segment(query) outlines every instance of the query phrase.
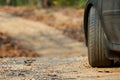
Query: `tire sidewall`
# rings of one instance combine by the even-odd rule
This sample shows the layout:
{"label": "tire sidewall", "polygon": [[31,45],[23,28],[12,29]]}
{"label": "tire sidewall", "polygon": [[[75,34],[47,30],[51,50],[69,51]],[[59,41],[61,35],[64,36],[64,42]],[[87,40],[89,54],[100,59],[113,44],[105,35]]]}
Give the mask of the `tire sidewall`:
{"label": "tire sidewall", "polygon": [[105,54],[107,53],[107,49],[105,43],[105,38],[103,29],[101,23],[99,16],[95,8],[93,7],[92,6],[89,13],[88,22],[88,57],[90,65],[94,67],[100,67],[109,66],[111,65],[111,61],[106,58]]}

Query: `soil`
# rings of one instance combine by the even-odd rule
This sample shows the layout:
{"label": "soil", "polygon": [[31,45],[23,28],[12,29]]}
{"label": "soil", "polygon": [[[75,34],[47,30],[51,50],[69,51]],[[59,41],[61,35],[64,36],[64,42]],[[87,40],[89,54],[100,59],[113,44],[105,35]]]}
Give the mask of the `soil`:
{"label": "soil", "polygon": [[26,48],[21,44],[19,43],[21,42],[19,42],[10,36],[8,36],[8,35],[4,33],[0,33],[0,58],[11,57],[40,57],[40,55],[38,55],[35,51],[31,49],[31,50],[27,48]]}
{"label": "soil", "polygon": [[72,8],[67,7],[69,8],[50,8],[42,9],[38,9],[34,7],[29,8],[25,7],[10,7],[4,6],[6,7],[2,7],[1,6],[0,11],[2,11],[13,14],[15,16],[23,17],[23,18],[36,21],[45,23],[46,24],[57,29],[62,31],[63,34],[71,38],[79,41],[82,42],[84,41],[84,35],[83,24],[83,20],[84,10],[83,9],[75,8],[70,7]]}
{"label": "soil", "polygon": [[[1,45],[6,46],[4,43],[3,45],[4,41],[8,41],[11,45],[16,44],[15,47],[10,46],[14,52],[14,50],[17,46],[17,49],[18,52],[23,50],[23,52],[19,54],[25,54],[23,49],[22,50],[18,48],[18,47],[23,48],[25,48],[25,52],[27,50],[31,55],[31,52],[41,56],[40,57],[34,58],[22,57],[18,56],[15,58],[9,58],[11,57],[4,58],[0,58],[0,80],[120,80],[120,68],[118,67],[104,68],[93,68],[89,65],[87,57],[87,49],[82,41],[79,41],[79,39],[74,39],[65,34],[66,33],[63,34],[64,29],[60,27],[55,28],[54,24],[50,25],[42,19],[41,21],[34,21],[36,20],[31,21],[32,18],[28,19],[28,18],[23,19],[24,15],[21,19],[19,14],[20,17],[15,17],[15,15],[6,13],[4,12],[10,9],[7,6],[7,10],[0,9],[1,10],[0,15],[0,30],[1,34],[0,36],[0,40],[4,40],[1,44]],[[68,12],[72,10],[72,9],[68,10],[68,8],[61,10],[55,10],[55,14],[53,11],[52,14],[54,14],[55,18],[60,21],[61,24],[62,20],[64,23],[71,15],[72,19],[70,20],[77,20],[78,16],[81,16],[78,14],[72,15],[72,13],[69,14],[65,12]],[[44,10],[37,10],[34,12],[41,14],[50,12],[51,14],[51,9],[49,10],[50,9]],[[81,22],[84,19],[80,18]],[[68,26],[70,24],[73,22],[69,22]],[[67,27],[71,30],[73,28]],[[73,9],[75,13],[76,9]],[[32,48],[33,52],[28,50],[31,50]],[[5,55],[8,52],[4,52]],[[56,16],[59,14],[61,16]],[[67,31],[64,32],[68,33]],[[75,19],[72,18],[75,17]],[[71,31],[70,34],[72,34]],[[54,22],[53,20],[52,23]]]}

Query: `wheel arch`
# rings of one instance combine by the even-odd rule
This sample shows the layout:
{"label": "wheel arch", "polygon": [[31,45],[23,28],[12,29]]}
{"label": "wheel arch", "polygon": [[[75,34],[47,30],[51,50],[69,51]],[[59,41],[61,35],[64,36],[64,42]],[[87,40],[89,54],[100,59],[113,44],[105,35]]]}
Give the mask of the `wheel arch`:
{"label": "wheel arch", "polygon": [[[101,12],[99,11],[101,11],[99,7],[101,6],[98,7],[96,4],[88,3],[87,4],[87,5],[85,9],[84,16],[84,28],[85,38],[86,46],[88,46],[88,20],[89,14],[91,7],[95,7],[97,11],[99,14],[100,20],[103,26],[103,22],[104,23],[102,19]],[[104,28],[103,27],[103,29],[104,29]]]}
{"label": "wheel arch", "polygon": [[90,8],[94,5],[91,3],[87,3],[87,5],[85,9],[84,16],[84,28],[85,38],[86,46],[88,46],[88,18],[90,10]]}

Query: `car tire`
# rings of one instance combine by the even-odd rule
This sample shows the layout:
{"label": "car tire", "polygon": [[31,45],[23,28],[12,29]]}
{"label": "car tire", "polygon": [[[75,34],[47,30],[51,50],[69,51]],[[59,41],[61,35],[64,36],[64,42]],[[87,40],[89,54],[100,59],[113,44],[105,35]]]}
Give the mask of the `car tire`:
{"label": "car tire", "polygon": [[105,35],[103,29],[102,30],[100,19],[96,10],[93,6],[90,10],[88,20],[88,54],[89,64],[93,67],[110,67],[112,65],[112,61],[106,58],[105,53],[106,53],[108,52],[106,48],[105,41]]}

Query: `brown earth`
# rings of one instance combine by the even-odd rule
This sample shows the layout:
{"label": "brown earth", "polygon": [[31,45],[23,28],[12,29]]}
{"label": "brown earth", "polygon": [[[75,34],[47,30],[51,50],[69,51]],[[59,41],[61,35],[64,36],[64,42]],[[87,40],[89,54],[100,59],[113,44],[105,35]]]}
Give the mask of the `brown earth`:
{"label": "brown earth", "polygon": [[[50,26],[47,24],[41,21],[42,22],[39,22],[28,20],[22,18],[16,17],[12,15],[4,13],[5,12],[0,12],[0,32],[3,33],[7,33],[8,35],[9,36],[16,41],[20,41],[17,43],[19,46],[19,43],[22,44],[22,47],[26,47],[25,48],[34,50],[35,52],[43,56],[36,58],[28,58],[24,57],[14,58],[1,58],[0,61],[0,80],[120,80],[120,68],[118,67],[104,68],[93,68],[89,65],[87,57],[87,48],[85,47],[83,42],[79,42],[78,40],[72,39],[64,35],[63,36],[63,31]],[[58,14],[64,16],[63,21],[71,15],[67,15],[62,12]],[[57,16],[60,21],[61,21],[62,17]],[[46,10],[40,10],[41,13],[41,11],[46,12]],[[80,18],[81,20],[82,22],[82,18]]]}
{"label": "brown earth", "polygon": [[[14,16],[18,16],[23,18],[28,19],[35,21],[42,22],[46,24],[51,27],[55,28],[62,31],[63,34],[73,39],[75,39],[82,42],[84,41],[83,26],[82,27],[83,23],[82,21],[83,17],[82,18],[83,14],[83,10],[82,9],[74,8],[57,8],[41,9],[37,9],[34,7],[29,8],[25,7],[13,7],[3,6],[5,7],[0,7],[0,12],[5,12],[10,14]],[[22,47],[20,46],[25,46],[23,45],[25,44],[21,45],[20,42],[18,45],[18,43],[13,41],[13,39],[11,39],[7,45],[9,45],[10,46],[6,46],[6,44],[3,43],[1,47],[3,48],[0,48],[2,53],[6,52],[4,53],[6,54],[1,54],[0,58],[1,57],[24,57],[22,56],[27,57],[32,57],[39,56],[41,55],[37,55],[37,53],[32,50],[25,48],[26,49],[22,49]],[[5,49],[5,50],[3,49],[4,47]],[[24,54],[21,53],[24,52]],[[17,49],[14,48],[16,48],[17,46]],[[31,53],[29,52],[32,51]],[[21,47],[20,49],[19,47],[20,47]],[[9,47],[9,51],[8,49]],[[73,12],[75,13],[72,13]],[[8,38],[7,39],[8,41]],[[28,54],[29,53],[31,54]]]}
{"label": "brown earth", "polygon": [[34,7],[28,8],[24,7],[20,8],[22,7],[10,7],[4,6],[6,7],[2,7],[1,6],[0,11],[10,13],[16,16],[22,17],[26,19],[34,20],[35,21],[42,22],[50,26],[51,27],[53,27],[62,31],[63,34],[73,39],[75,39],[81,42],[85,41],[84,40],[84,36],[83,32],[84,34],[83,27],[83,15],[84,11],[83,9],[75,8],[55,8],[41,9],[37,9]]}
{"label": "brown earth", "polygon": [[3,33],[0,33],[0,58],[11,57],[39,57],[41,56],[34,51],[34,50],[26,48],[21,44],[19,43],[21,42],[19,42],[7,34]]}

